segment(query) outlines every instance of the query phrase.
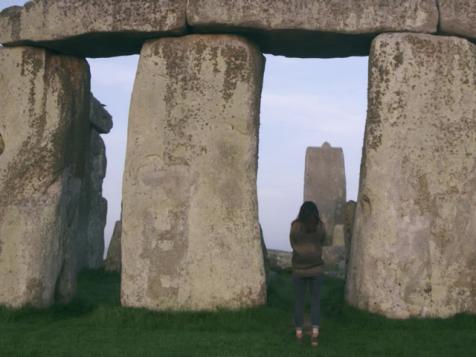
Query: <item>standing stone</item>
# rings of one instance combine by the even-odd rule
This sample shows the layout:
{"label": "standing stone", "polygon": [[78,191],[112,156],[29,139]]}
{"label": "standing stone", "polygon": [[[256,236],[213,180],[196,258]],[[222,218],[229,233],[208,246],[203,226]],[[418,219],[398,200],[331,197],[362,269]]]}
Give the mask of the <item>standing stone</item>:
{"label": "standing stone", "polygon": [[109,246],[105,263],[105,267],[106,271],[117,272],[121,272],[121,243],[122,225],[122,221],[118,220],[115,224],[113,234]]}
{"label": "standing stone", "polygon": [[340,246],[345,246],[345,237],[344,224],[335,224],[332,233],[332,237],[333,245]]}
{"label": "standing stone", "polygon": [[97,269],[103,265],[104,245],[104,230],[107,218],[107,200],[102,197],[102,186],[106,171],[107,162],[106,157],[104,141],[95,129],[90,129],[90,147],[88,167],[86,182],[86,188],[88,191],[89,204],[88,213],[87,238],[87,268]]}
{"label": "standing stone", "polygon": [[80,229],[78,233],[76,248],[78,258],[79,270],[84,269],[98,269],[103,265],[104,245],[104,229],[106,224],[107,214],[107,201],[102,195],[102,187],[107,165],[105,146],[104,142],[97,130],[98,123],[102,123],[101,128],[112,128],[112,123],[111,116],[95,98],[91,95],[89,138],[86,152],[87,159],[85,164],[83,181],[80,198]]}
{"label": "standing stone", "polygon": [[323,270],[325,274],[335,277],[340,278],[344,278],[345,274],[345,248],[342,244],[337,246],[324,246],[322,252],[322,258],[324,262]]}
{"label": "standing stone", "polygon": [[369,105],[359,192],[351,249],[350,267],[347,288],[347,300],[354,306],[394,318],[423,317],[446,317],[461,312],[476,312],[476,138],[476,46],[463,39],[412,34],[389,34],[379,36],[373,44],[370,60]]}
{"label": "standing stone", "polygon": [[354,201],[348,201],[346,205],[344,223],[345,250],[345,259],[346,275],[347,277],[347,272],[349,265],[352,238],[353,230],[354,216],[355,218],[356,202]]}
{"label": "standing stone", "polygon": [[316,203],[319,209],[321,217],[325,225],[329,237],[333,244],[344,245],[343,234],[343,227],[335,227],[344,223],[344,211],[346,200],[346,188],[344,158],[343,152],[341,148],[332,148],[330,144],[326,142],[320,148],[316,147],[308,147],[306,151],[305,168],[304,197],[304,201],[312,201]]}
{"label": "standing stone", "polygon": [[263,232],[261,224],[259,224],[260,237],[261,247],[263,255],[263,261],[266,273],[266,276],[268,276],[269,265],[268,256],[268,252],[264,238]]}
{"label": "standing stone", "polygon": [[461,37],[466,37],[473,40],[476,40],[476,1],[472,0],[438,0],[440,15],[440,32],[450,35],[455,35]]}
{"label": "standing stone", "polygon": [[256,184],[259,108],[264,58],[256,47],[242,38],[233,36],[195,35],[178,38],[166,38],[146,43],[142,51],[132,97],[123,192],[122,271],[122,305],[155,309],[194,310],[225,308],[240,308],[264,304],[266,297],[265,278],[258,220]]}
{"label": "standing stone", "polygon": [[89,69],[86,60],[56,55],[44,50],[26,47],[16,48],[0,48],[0,131],[5,145],[0,161],[0,303],[12,307],[49,305],[54,302],[55,290],[61,301],[67,301],[72,296],[76,278],[76,263],[73,250],[78,221],[78,203],[83,171],[87,138],[89,101]]}

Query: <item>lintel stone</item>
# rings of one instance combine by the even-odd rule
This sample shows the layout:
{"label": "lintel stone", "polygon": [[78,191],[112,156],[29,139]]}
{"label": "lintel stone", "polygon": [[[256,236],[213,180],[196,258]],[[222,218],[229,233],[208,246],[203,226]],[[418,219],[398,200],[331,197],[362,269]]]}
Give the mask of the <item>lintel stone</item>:
{"label": "lintel stone", "polygon": [[342,57],[356,55],[368,55],[371,41],[375,35],[385,32],[414,32],[433,33],[437,31],[438,11],[435,0],[416,0],[412,1],[390,0],[386,1],[376,0],[244,0],[237,1],[220,0],[189,0],[187,8],[187,21],[193,32],[228,32],[241,33],[251,38],[260,45],[262,52],[280,55],[298,57]]}
{"label": "lintel stone", "polygon": [[171,36],[183,34],[186,28],[186,0],[105,0],[95,1],[73,0],[64,1],[54,0],[34,0],[27,3],[22,7],[16,6],[8,8],[0,13],[0,43],[10,46],[28,44],[52,49],[62,53],[75,55],[83,57],[106,57],[139,53],[143,43],[148,39],[166,36]]}
{"label": "lintel stone", "polygon": [[262,52],[295,57],[342,57],[368,54],[372,38],[383,32],[408,32],[433,33],[437,32],[438,12],[436,0],[415,0],[411,1],[391,0],[386,1],[376,0],[249,0],[230,1],[226,0],[112,0],[94,1],[72,0],[67,1],[51,0],[34,0],[21,7],[17,6],[6,9],[0,13],[0,43],[10,46],[26,44],[49,48],[62,53],[86,57],[104,57],[139,53],[142,45],[148,39],[181,35],[188,33],[230,33],[244,35],[258,44]]}
{"label": "lintel stone", "polygon": [[450,35],[454,35],[462,37],[466,37],[474,41],[476,40],[476,0],[438,0],[440,13],[440,32]]}

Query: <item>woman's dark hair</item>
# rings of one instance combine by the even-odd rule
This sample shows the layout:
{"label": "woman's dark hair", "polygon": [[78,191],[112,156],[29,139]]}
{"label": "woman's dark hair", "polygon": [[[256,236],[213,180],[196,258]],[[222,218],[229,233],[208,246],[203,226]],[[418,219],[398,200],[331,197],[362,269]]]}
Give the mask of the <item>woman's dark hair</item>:
{"label": "woman's dark hair", "polygon": [[321,222],[319,211],[317,206],[314,202],[310,201],[307,201],[302,204],[298,216],[296,220],[305,223],[309,223],[313,220],[317,220],[316,224]]}

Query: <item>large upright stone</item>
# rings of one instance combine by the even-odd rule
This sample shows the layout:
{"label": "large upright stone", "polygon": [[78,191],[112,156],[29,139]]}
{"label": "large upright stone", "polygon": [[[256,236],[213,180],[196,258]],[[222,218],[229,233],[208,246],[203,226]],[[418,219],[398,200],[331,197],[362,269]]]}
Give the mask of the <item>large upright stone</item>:
{"label": "large upright stone", "polygon": [[78,232],[77,243],[76,247],[79,265],[78,269],[95,269],[99,268],[103,265],[104,243],[104,229],[106,224],[107,214],[107,201],[102,195],[102,188],[107,166],[106,151],[104,142],[96,128],[99,122],[103,128],[110,128],[112,124],[111,116],[103,107],[98,100],[91,95],[89,124],[89,136],[86,140],[87,145],[86,152],[86,157],[80,201],[80,228]]}
{"label": "large upright stone", "polygon": [[264,304],[266,296],[265,278],[258,220],[256,182],[259,111],[264,58],[255,46],[240,37],[223,35],[194,36],[167,38],[146,43],[142,51],[131,103],[126,162],[123,191],[122,272],[122,305],[152,308],[193,310],[248,307]]}
{"label": "large upright stone", "polygon": [[476,1],[472,0],[438,0],[440,15],[440,31],[446,34],[470,38],[468,39],[476,40]]}
{"label": "large upright stone", "polygon": [[26,3],[24,7],[16,6],[6,9],[0,13],[0,44],[11,45],[32,44],[52,49],[63,53],[77,55],[83,57],[104,57],[130,54],[139,52],[145,40],[162,36],[174,36],[184,33],[186,28],[186,0],[100,0],[96,1],[88,0],[34,0]]}
{"label": "large upright stone", "polygon": [[102,186],[106,171],[107,164],[104,141],[95,129],[90,129],[90,145],[87,170],[86,186],[88,201],[87,248],[87,267],[94,269],[101,267],[103,265],[104,245],[104,233],[107,217],[107,201],[102,195]]}
{"label": "large upright stone", "polygon": [[71,297],[75,286],[76,262],[74,242],[78,221],[78,204],[85,157],[89,107],[89,68],[85,60],[52,54],[44,50],[25,47],[0,49],[0,132],[5,145],[0,161],[0,304],[15,307],[28,305],[45,306],[52,303],[56,292],[63,302]]}
{"label": "large upright stone", "polygon": [[331,57],[361,55],[368,55],[371,39],[378,34],[384,32],[418,32],[433,33],[437,31],[438,11],[435,0],[414,0],[410,1],[394,0],[246,0],[235,1],[225,0],[189,0],[187,8],[187,20],[193,31],[204,32],[226,32],[241,33],[252,38],[260,47],[262,51],[278,55],[301,57]]}
{"label": "large upright stone", "polygon": [[344,233],[343,229],[344,219],[344,213],[346,202],[346,187],[344,157],[343,152],[341,148],[334,148],[327,142],[320,147],[308,147],[306,151],[305,166],[304,201],[312,201],[316,203],[319,209],[321,217],[326,227],[327,233],[330,239],[333,244],[344,245]]}
{"label": "large upright stone", "polygon": [[347,300],[353,305],[374,312],[397,318],[436,316],[445,317],[461,312],[476,312],[476,46],[463,39],[411,34],[389,34],[379,36],[373,44],[370,61],[369,103],[359,195],[352,240],[350,265],[347,289]]}

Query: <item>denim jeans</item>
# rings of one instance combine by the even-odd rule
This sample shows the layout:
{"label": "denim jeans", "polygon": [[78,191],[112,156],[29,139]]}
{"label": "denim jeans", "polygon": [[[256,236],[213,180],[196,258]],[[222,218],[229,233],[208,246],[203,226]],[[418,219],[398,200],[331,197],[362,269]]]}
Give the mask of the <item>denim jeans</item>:
{"label": "denim jeans", "polygon": [[295,293],[294,310],[294,322],[296,328],[302,328],[304,323],[304,311],[306,290],[309,288],[311,293],[311,321],[312,327],[318,327],[320,324],[320,292],[322,281],[322,276],[310,277],[303,277],[293,276],[292,279]]}

